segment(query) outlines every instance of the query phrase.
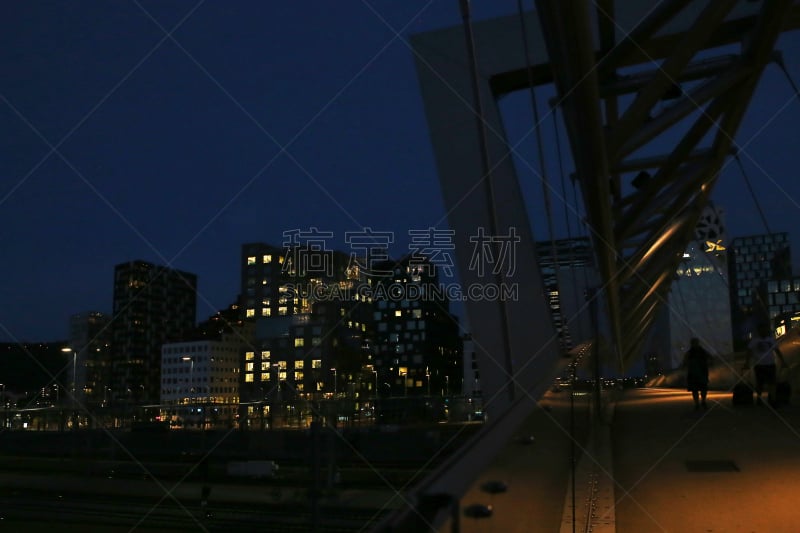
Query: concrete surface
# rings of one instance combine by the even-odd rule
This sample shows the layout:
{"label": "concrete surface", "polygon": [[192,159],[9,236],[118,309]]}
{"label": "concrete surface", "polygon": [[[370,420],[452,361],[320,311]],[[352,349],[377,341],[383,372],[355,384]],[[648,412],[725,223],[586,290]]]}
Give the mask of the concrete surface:
{"label": "concrete surface", "polygon": [[[710,393],[708,410],[694,411],[690,393],[678,390],[641,389],[624,392],[619,399],[611,429],[614,467],[616,530],[620,533],[660,532],[703,533],[739,532],[756,533],[800,532],[800,505],[797,501],[800,464],[800,407],[793,405],[776,410],[766,405],[733,408],[728,392]],[[701,471],[689,471],[686,461],[703,461]]]}

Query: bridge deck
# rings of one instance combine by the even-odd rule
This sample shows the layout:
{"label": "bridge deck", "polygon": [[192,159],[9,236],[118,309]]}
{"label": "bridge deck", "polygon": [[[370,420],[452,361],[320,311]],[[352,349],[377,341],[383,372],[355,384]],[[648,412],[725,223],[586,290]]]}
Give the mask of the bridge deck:
{"label": "bridge deck", "polygon": [[[594,468],[594,479],[577,474],[577,514],[584,513],[588,502],[586,485],[596,480],[597,499],[593,531],[628,533],[657,532],[800,532],[798,505],[796,501],[797,476],[800,471],[800,399],[793,397],[794,404],[776,410],[768,406],[732,407],[730,392],[711,392],[708,398],[708,409],[695,412],[690,393],[674,389],[632,389],[617,393],[608,433],[612,468]],[[563,410],[568,391],[547,395],[541,403],[549,406],[548,415],[536,414],[538,421],[528,429],[537,438],[530,450],[537,450],[533,457],[513,443],[462,499],[462,507],[476,502],[493,505],[494,516],[477,520],[461,515],[460,532],[500,531],[541,532],[559,531],[572,532],[569,481],[569,454],[553,447],[565,446],[566,420]],[[491,496],[480,490],[480,484],[493,477],[508,482],[508,492]],[[604,488],[613,490],[613,513],[605,513]],[[585,523],[577,516],[576,531],[584,531]],[[603,453],[587,447],[586,454],[599,456]],[[451,531],[449,522],[440,531]]]}

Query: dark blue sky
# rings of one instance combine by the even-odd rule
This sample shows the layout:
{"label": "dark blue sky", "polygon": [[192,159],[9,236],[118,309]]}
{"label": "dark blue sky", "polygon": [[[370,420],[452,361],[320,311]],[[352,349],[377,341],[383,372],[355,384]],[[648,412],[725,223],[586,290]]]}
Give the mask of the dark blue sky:
{"label": "dark blue sky", "polygon": [[[240,244],[249,241],[281,242],[282,231],[314,227],[335,233],[335,244],[344,249],[344,233],[365,227],[396,232],[395,255],[407,252],[408,230],[446,226],[412,55],[406,39],[414,33],[461,23],[457,0],[418,2],[320,0],[299,2],[144,1],[6,2],[0,8],[0,142],[3,146],[0,171],[0,338],[5,341],[65,339],[70,313],[111,309],[114,264],[139,258],[193,272],[199,276],[198,320],[231,303],[238,292]],[[743,143],[759,132],[742,156],[752,179],[759,182],[773,230],[795,231],[800,194],[795,173],[800,166],[800,107],[778,69],[772,66],[738,137]],[[764,232],[737,170],[729,166],[721,178],[718,200],[728,211],[731,235]],[[476,19],[516,12],[516,1],[474,2]],[[800,41],[796,34],[781,39],[789,70],[800,79]],[[509,110],[521,120],[509,125],[513,135],[530,127],[526,98],[512,99]],[[535,165],[532,140],[520,149]],[[543,226],[534,219],[535,233],[544,239]]]}

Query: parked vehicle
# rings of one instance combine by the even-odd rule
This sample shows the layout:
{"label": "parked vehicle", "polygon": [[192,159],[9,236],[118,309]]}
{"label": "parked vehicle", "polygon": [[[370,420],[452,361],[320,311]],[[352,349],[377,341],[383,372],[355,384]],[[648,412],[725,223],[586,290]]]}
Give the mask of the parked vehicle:
{"label": "parked vehicle", "polygon": [[277,476],[279,467],[274,461],[268,460],[251,460],[249,461],[232,461],[227,463],[226,471],[228,476],[239,477],[244,477],[256,479],[273,478]]}

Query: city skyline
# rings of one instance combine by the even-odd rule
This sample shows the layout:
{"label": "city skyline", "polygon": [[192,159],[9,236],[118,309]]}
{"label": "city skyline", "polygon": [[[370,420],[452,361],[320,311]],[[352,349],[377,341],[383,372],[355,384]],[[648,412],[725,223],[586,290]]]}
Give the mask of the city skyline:
{"label": "city skyline", "polygon": [[[334,233],[334,247],[343,250],[345,232],[371,228],[396,234],[390,255],[398,257],[408,250],[408,231],[447,226],[408,38],[413,33],[460,24],[457,2],[404,5],[370,4],[265,7],[251,4],[228,7],[188,2],[166,6],[150,3],[110,6],[100,2],[69,6],[16,5],[5,8],[4,49],[0,61],[9,75],[0,86],[6,152],[12,155],[0,163],[0,240],[10,260],[2,265],[0,338],[8,343],[67,339],[69,317],[87,311],[111,312],[114,264],[140,259],[198,274],[198,318],[209,316],[228,305],[238,295],[238,247],[251,240],[281,244],[284,231],[314,227]],[[741,157],[772,230],[791,232],[800,192],[790,181],[798,164],[796,119],[800,109],[783,74],[771,64],[740,131]],[[724,169],[713,199],[727,211],[731,237],[767,233],[734,163]],[[778,40],[790,74],[800,79],[800,39],[794,31]],[[515,13],[516,3],[506,2],[493,6],[474,6],[476,19]],[[541,186],[522,165],[519,173],[529,205],[534,208]],[[526,93],[509,96],[506,111],[528,113]],[[532,122],[526,118],[509,124],[509,139],[522,139]],[[518,151],[536,167],[533,136]],[[543,217],[532,214],[536,239],[547,239]],[[548,145],[550,180],[557,180],[557,164]],[[767,149],[779,151],[782,157],[767,157]],[[556,237],[567,237],[562,224]]]}

